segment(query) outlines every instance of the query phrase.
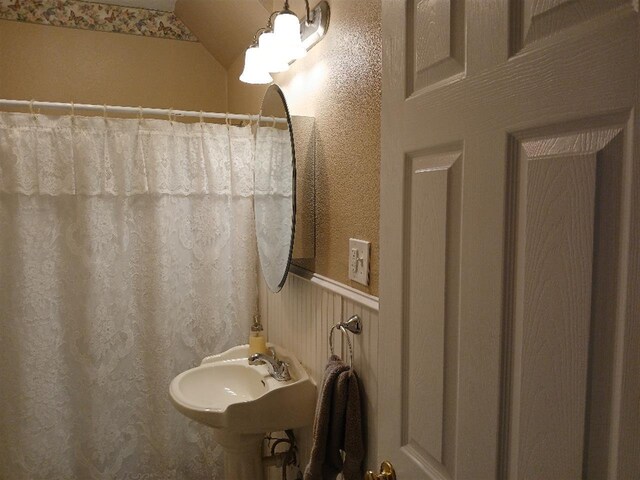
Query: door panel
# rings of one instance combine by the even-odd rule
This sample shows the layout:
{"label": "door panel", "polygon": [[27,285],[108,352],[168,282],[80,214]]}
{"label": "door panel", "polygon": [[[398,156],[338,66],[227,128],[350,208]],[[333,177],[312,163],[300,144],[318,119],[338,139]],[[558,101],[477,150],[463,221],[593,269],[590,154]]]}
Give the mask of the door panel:
{"label": "door panel", "polygon": [[406,304],[411,313],[404,318],[403,332],[402,363],[408,367],[403,370],[402,433],[404,448],[425,469],[436,468],[444,472],[455,463],[455,423],[457,392],[457,353],[458,331],[457,327],[459,280],[459,254],[463,160],[461,149],[456,145],[437,152],[423,153],[407,157],[407,171],[409,186],[405,203],[408,207],[406,224],[411,262],[407,266],[408,276],[405,287],[409,295]]}
{"label": "door panel", "polygon": [[565,29],[629,3],[627,0],[511,0],[511,6],[513,31],[512,44],[512,54],[540,40],[553,35]]}
{"label": "door panel", "polygon": [[380,335],[387,358],[380,367],[379,461],[389,459],[396,465],[400,479],[640,479],[640,464],[630,454],[640,448],[638,413],[640,379],[631,373],[640,369],[638,312],[630,308],[639,301],[640,280],[632,265],[638,265],[640,228],[631,221],[640,217],[637,108],[640,63],[637,2],[626,0],[383,0],[383,109],[381,183],[381,242]]}
{"label": "door panel", "polygon": [[464,0],[411,0],[408,4],[407,27],[409,32],[408,59],[408,92],[412,93],[425,87],[460,74],[464,71],[465,63]]}
{"label": "door panel", "polygon": [[509,183],[515,187],[511,201],[515,202],[508,228],[514,232],[507,268],[514,270],[505,293],[514,305],[506,305],[508,328],[513,334],[510,359],[510,399],[505,406],[509,416],[509,477],[581,479],[584,473],[606,472],[606,460],[600,453],[606,450],[606,428],[611,408],[610,393],[612,330],[615,316],[616,278],[620,233],[618,225],[623,157],[622,127],[614,126],[583,130],[577,133],[563,134],[554,133],[533,139],[515,140],[517,156]]}

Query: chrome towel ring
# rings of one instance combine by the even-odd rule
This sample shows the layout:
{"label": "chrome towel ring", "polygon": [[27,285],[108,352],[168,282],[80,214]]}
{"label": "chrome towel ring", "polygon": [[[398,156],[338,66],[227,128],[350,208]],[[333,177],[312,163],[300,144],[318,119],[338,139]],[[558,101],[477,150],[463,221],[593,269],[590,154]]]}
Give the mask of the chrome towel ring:
{"label": "chrome towel ring", "polygon": [[351,341],[347,331],[357,335],[362,334],[362,321],[358,315],[352,315],[347,321],[339,323],[331,327],[329,337],[329,343],[331,354],[335,355],[333,343],[333,333],[336,328],[340,330],[346,337],[349,349],[350,361],[349,365],[353,367],[353,349]]}

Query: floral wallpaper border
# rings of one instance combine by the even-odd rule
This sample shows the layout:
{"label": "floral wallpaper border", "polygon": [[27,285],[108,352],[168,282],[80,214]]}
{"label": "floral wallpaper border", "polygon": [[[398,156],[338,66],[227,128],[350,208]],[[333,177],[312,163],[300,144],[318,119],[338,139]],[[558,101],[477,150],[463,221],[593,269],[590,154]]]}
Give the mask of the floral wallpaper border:
{"label": "floral wallpaper border", "polygon": [[174,13],[150,9],[126,7],[101,3],[94,3],[78,0],[0,0],[0,20],[11,20],[15,21],[98,31],[130,34],[177,40],[197,42],[197,38]]}

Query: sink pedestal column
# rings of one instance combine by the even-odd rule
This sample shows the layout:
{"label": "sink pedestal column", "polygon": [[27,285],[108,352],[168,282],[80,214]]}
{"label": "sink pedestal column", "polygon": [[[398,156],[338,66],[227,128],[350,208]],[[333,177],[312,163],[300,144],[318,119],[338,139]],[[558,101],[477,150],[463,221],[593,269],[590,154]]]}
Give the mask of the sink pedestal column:
{"label": "sink pedestal column", "polygon": [[237,480],[264,480],[264,468],[262,462],[262,445],[265,434],[241,434],[219,429],[214,429],[214,437],[219,444],[223,447],[224,453],[224,464],[225,478]]}

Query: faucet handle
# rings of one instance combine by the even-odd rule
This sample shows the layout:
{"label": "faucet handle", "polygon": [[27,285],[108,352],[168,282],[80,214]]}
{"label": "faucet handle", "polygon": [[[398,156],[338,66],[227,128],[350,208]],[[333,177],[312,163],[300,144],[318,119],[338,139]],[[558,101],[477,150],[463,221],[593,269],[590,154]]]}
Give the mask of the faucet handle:
{"label": "faucet handle", "polygon": [[273,356],[266,355],[261,353],[255,353],[248,358],[249,365],[254,365],[265,364],[270,375],[279,381],[287,381],[291,379],[289,371],[289,364],[276,358],[275,354],[272,350]]}
{"label": "faucet handle", "polygon": [[274,347],[272,346],[267,348],[268,351],[275,360],[276,358],[276,352]]}
{"label": "faucet handle", "polygon": [[291,380],[290,367],[289,363],[280,360],[276,360],[276,364],[277,368],[276,375],[277,373],[276,379],[282,381],[286,381]]}

